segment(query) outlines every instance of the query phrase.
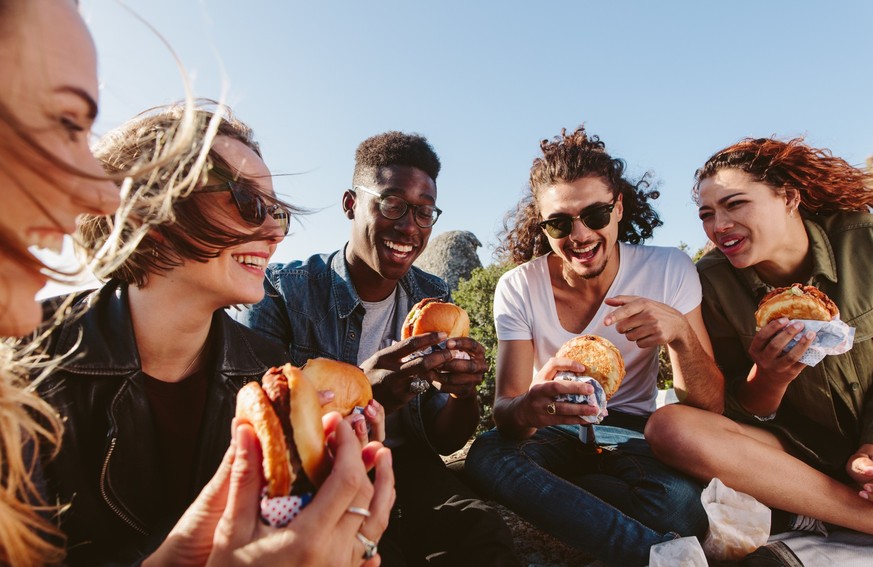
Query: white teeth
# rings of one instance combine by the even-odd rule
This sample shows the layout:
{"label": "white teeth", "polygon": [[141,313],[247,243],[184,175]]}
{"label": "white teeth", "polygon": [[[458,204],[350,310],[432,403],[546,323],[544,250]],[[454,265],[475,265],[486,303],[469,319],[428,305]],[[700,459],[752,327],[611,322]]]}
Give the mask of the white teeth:
{"label": "white teeth", "polygon": [[59,254],[62,254],[64,236],[60,233],[46,232],[35,232],[29,234],[28,243],[27,241],[28,247],[34,247],[39,249],[46,250]]}
{"label": "white teeth", "polygon": [[252,267],[260,269],[264,269],[267,264],[267,259],[258,256],[242,255],[234,255],[233,257],[238,263]]}
{"label": "white teeth", "polygon": [[596,248],[597,244],[598,243],[596,243],[583,248],[574,248],[573,247],[572,252],[576,254],[584,254],[588,253],[592,251]]}
{"label": "white teeth", "polygon": [[386,240],[384,242],[387,247],[393,250],[403,253],[407,253],[412,251],[413,247],[412,245],[407,245],[396,243]]}
{"label": "white teeth", "polygon": [[739,239],[730,239],[732,240],[725,241],[721,244],[726,247],[730,247],[736,245],[739,241]]}

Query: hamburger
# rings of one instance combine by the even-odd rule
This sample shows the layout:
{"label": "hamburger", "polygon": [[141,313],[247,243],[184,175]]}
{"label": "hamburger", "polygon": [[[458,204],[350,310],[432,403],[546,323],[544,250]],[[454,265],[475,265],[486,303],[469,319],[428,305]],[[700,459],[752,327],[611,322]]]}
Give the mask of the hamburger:
{"label": "hamburger", "polygon": [[465,337],[469,335],[469,318],[465,310],[454,304],[443,302],[435,298],[427,298],[415,304],[405,319],[401,335],[402,340],[415,336],[431,332],[445,332],[448,337]]}
{"label": "hamburger", "polygon": [[357,408],[365,408],[373,396],[372,387],[365,373],[357,366],[347,363],[324,358],[316,358],[308,361],[302,368],[303,375],[312,382],[317,391],[331,390],[334,394],[334,399],[329,403],[321,407],[322,415],[334,410],[345,416],[349,415]]}
{"label": "hamburger", "polygon": [[271,498],[314,492],[324,481],[329,473],[330,467],[322,421],[322,410],[316,386],[299,369],[287,363],[280,368],[271,368],[264,376],[261,383],[251,382],[242,387],[237,396],[236,417],[252,425],[262,449],[263,465],[267,496]]}
{"label": "hamburger", "polygon": [[759,303],[755,316],[757,328],[760,329],[773,320],[783,317],[793,320],[799,319],[808,320],[830,321],[839,317],[839,310],[832,300],[823,292],[812,286],[795,283],[788,287],[777,288],[765,295]]}
{"label": "hamburger", "polygon": [[619,350],[608,339],[595,335],[582,335],[569,340],[558,350],[556,357],[573,359],[587,367],[584,375],[596,380],[602,387],[608,401],[619,387],[626,372],[623,359]]}

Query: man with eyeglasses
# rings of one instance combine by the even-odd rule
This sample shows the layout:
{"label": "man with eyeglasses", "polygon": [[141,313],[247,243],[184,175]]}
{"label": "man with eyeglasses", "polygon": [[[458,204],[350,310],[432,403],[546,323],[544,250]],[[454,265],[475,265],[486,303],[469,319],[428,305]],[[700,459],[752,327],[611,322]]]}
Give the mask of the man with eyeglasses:
{"label": "man with eyeglasses", "polygon": [[[478,437],[467,457],[465,469],[485,494],[503,503],[540,528],[612,565],[646,565],[652,545],[681,536],[702,535],[709,525],[699,499],[700,485],[658,462],[642,436],[647,418],[656,408],[659,346],[666,345],[674,371],[674,385],[685,403],[721,412],[718,402],[693,384],[721,380],[701,316],[701,288],[692,260],[678,249],[638,245],[662,222],[647,200],[657,197],[645,178],[633,184],[624,177],[624,162],[607,154],[603,142],[580,129],[541,143],[542,156],[535,160],[530,172],[531,194],[519,204],[504,250],[517,266],[502,276],[495,291],[494,312],[498,338],[496,394],[493,414],[497,428]],[[553,356],[566,341],[583,334],[601,335],[616,345],[622,354],[627,374],[608,404],[608,414],[600,425],[589,426],[583,418],[597,412],[596,407],[559,400],[558,395],[591,395],[594,390],[591,384],[554,379],[559,370],[585,375],[582,364]]]}
{"label": "man with eyeglasses", "polygon": [[[265,281],[266,297],[261,303],[242,310],[240,321],[288,345],[293,364],[301,365],[311,358],[326,357],[360,365],[370,378],[376,400],[385,407],[387,438],[384,444],[392,449],[397,499],[388,528],[378,546],[383,565],[431,564],[436,565],[517,565],[508,528],[493,508],[485,504],[444,465],[438,454],[447,455],[464,446],[478,424],[479,412],[476,390],[486,368],[483,347],[473,339],[433,333],[400,341],[402,323],[413,305],[424,298],[451,299],[445,281],[412,265],[426,246],[433,226],[442,212],[436,205],[439,159],[424,137],[398,132],[389,132],[366,139],[357,149],[352,187],[342,195],[342,210],[351,223],[351,237],[342,250],[268,268]],[[409,356],[447,340],[446,347],[415,358]],[[451,358],[450,349],[468,353],[469,360]]]}

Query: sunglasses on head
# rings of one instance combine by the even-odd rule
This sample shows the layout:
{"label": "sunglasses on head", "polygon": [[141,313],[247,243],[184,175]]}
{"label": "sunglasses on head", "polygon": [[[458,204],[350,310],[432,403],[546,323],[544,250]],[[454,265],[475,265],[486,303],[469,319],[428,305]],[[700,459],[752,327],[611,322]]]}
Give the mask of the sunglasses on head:
{"label": "sunglasses on head", "polygon": [[234,181],[225,181],[222,185],[215,187],[207,187],[197,190],[197,192],[205,193],[229,191],[242,219],[251,225],[257,227],[262,226],[269,216],[278,222],[284,235],[289,234],[290,222],[290,216],[287,210],[277,204],[267,205],[256,190],[249,189]]}
{"label": "sunglasses on head", "polygon": [[539,222],[538,226],[546,232],[553,238],[559,239],[567,236],[573,231],[573,223],[577,218],[587,227],[592,230],[598,230],[603,228],[609,224],[612,212],[615,206],[615,200],[611,204],[595,205],[584,210],[577,216],[572,216],[566,215],[547,219]]}

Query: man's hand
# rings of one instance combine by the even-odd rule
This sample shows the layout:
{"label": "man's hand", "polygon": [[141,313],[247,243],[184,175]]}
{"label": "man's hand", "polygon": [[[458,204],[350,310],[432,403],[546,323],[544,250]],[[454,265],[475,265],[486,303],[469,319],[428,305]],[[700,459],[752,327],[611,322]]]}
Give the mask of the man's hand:
{"label": "man's hand", "polygon": [[469,358],[451,358],[435,369],[440,373],[436,379],[440,384],[440,390],[450,394],[456,398],[468,398],[475,395],[477,386],[483,381],[484,375],[488,368],[485,358],[485,351],[483,346],[473,339],[466,337],[450,338],[446,344],[447,351],[459,351],[467,354]]}
{"label": "man's hand", "polygon": [[520,397],[517,420],[522,426],[530,428],[538,428],[551,425],[567,424],[576,425],[582,423],[580,416],[596,414],[597,408],[591,405],[566,402],[555,402],[555,398],[559,395],[571,394],[590,395],[594,393],[594,388],[590,384],[572,381],[554,380],[555,375],[562,371],[584,374],[586,367],[578,362],[568,358],[551,358],[535,375],[527,393]]}
{"label": "man's hand", "polygon": [[445,332],[424,334],[396,343],[377,352],[363,363],[361,367],[373,385],[374,396],[384,407],[386,414],[390,414],[407,404],[416,395],[410,389],[411,382],[418,378],[432,382],[439,379],[438,367],[451,360],[452,356],[448,350],[438,350],[427,355],[404,361],[409,355],[440,343],[447,338]]}
{"label": "man's hand", "polygon": [[605,304],[616,307],[604,320],[605,325],[615,325],[617,331],[623,334],[630,341],[634,341],[641,348],[647,348],[670,344],[676,340],[693,336],[693,331],[684,315],[675,309],[664,304],[650,299],[634,296],[622,295],[605,299]]}

